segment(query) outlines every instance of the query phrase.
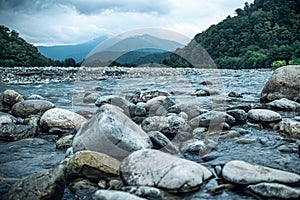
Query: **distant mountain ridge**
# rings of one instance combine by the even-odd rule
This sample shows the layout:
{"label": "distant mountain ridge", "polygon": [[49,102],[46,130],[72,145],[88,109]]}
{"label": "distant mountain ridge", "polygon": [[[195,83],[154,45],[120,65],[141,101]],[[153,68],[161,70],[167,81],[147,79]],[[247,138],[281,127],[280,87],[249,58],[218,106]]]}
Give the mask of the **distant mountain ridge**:
{"label": "distant mountain ridge", "polygon": [[125,64],[127,66],[134,66],[153,62],[160,63],[169,56],[171,51],[175,51],[175,50],[184,46],[185,45],[178,42],[166,39],[164,39],[147,34],[142,34],[140,35],[132,36],[125,38],[120,39],[122,40],[117,41],[113,38],[110,42],[109,40],[104,42],[96,48],[89,54],[88,58],[84,61],[84,65],[108,65],[106,64],[114,61],[121,64]]}
{"label": "distant mountain ridge", "polygon": [[98,45],[108,38],[104,36],[99,37],[87,42],[74,45],[64,45],[44,46],[37,46],[37,48],[41,54],[52,59],[57,60],[63,61],[67,58],[71,58],[75,59],[76,62],[80,62],[84,60],[89,53]]}

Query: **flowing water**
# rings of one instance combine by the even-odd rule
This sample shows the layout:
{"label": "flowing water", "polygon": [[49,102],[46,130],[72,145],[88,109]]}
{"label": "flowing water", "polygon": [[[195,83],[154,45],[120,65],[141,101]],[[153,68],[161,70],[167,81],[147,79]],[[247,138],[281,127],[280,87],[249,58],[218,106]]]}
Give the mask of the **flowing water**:
{"label": "flowing water", "polygon": [[[88,105],[82,102],[83,97],[90,93],[96,93],[99,95],[107,95],[111,94],[125,97],[129,95],[134,95],[138,91],[150,91],[157,90],[167,92],[179,103],[195,103],[208,110],[224,110],[234,108],[241,108],[260,107],[259,99],[261,90],[273,71],[271,70],[214,70],[192,69],[155,69],[145,68],[143,69],[121,69],[127,72],[109,74],[91,81],[84,81],[77,77],[76,81],[70,82],[40,82],[32,84],[14,84],[13,80],[12,82],[0,83],[2,93],[6,89],[13,89],[27,97],[33,94],[37,94],[54,103],[56,107],[76,111],[85,111],[96,112],[96,107],[92,104]],[[185,154],[181,156],[203,164],[213,171],[217,166],[222,166],[227,162],[235,159],[244,160],[253,163],[293,172],[300,174],[300,160],[297,153],[297,148],[300,143],[298,139],[281,136],[279,133],[269,128],[263,128],[258,125],[249,123],[233,127],[236,130],[244,130],[241,137],[226,140],[218,140],[217,146],[209,153],[203,157],[196,154]],[[30,156],[26,156],[20,149],[13,151],[13,149],[18,147],[19,143],[1,143],[0,155],[6,157],[10,154],[12,156],[10,164],[14,164],[15,168],[11,169],[4,159],[0,160],[0,177],[11,177],[20,178],[44,168],[49,168],[58,164],[64,155],[64,151],[56,150],[53,142],[45,143],[37,141],[19,147],[26,148],[25,153],[30,151]],[[182,195],[177,198],[184,199],[253,199],[253,197],[245,195],[241,190],[225,191],[212,195],[206,192],[213,187],[217,186],[219,179],[215,178],[201,188],[198,192]],[[210,91],[211,96],[196,96],[194,92],[200,89]],[[228,93],[233,91],[242,94],[243,98],[228,98]],[[300,113],[290,113],[281,112],[282,116],[293,117]],[[42,151],[38,149],[44,146],[48,151]],[[0,189],[8,186],[2,184]],[[24,159],[23,163],[17,159]],[[36,164],[30,165],[30,161]],[[23,166],[24,163],[30,167]],[[69,196],[65,199],[72,199]],[[207,84],[202,83],[207,80]],[[22,169],[17,169],[22,166]]]}

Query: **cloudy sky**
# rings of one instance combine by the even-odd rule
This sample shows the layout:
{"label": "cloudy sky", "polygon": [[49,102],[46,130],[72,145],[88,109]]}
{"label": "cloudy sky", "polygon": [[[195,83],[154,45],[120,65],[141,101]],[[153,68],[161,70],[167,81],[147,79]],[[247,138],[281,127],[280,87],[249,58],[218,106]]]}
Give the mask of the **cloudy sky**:
{"label": "cloudy sky", "polygon": [[[72,44],[85,42],[94,38],[105,35],[109,37],[117,35],[127,31],[142,28],[148,28],[152,27],[172,30],[191,38],[196,34],[208,28],[210,25],[218,23],[229,15],[233,16],[236,8],[243,8],[244,4],[247,0],[0,0],[0,23],[19,32],[22,37],[27,41],[36,45]],[[250,4],[254,0],[248,0]]]}

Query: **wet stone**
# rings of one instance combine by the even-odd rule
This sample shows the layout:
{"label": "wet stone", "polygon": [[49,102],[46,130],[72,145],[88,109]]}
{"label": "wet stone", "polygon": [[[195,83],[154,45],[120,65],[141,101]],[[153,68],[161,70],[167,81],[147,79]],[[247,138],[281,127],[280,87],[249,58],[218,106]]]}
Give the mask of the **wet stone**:
{"label": "wet stone", "polygon": [[282,184],[274,183],[261,183],[254,185],[250,185],[246,188],[247,192],[256,196],[259,196],[264,198],[279,199],[299,199],[300,197],[300,189],[293,188]]}
{"label": "wet stone", "polygon": [[120,167],[121,173],[122,178],[125,184],[132,186],[153,186],[164,189],[174,192],[188,192],[198,190],[199,188],[204,182],[212,177],[212,173],[205,167],[197,163],[176,157],[166,153],[161,152],[157,150],[148,150],[140,150],[133,153],[123,160]]}
{"label": "wet stone", "polygon": [[258,165],[251,164],[243,161],[235,160],[233,161],[227,162],[222,171],[222,175],[224,179],[230,182],[236,183],[239,184],[253,184],[263,182],[275,182],[287,184],[299,184],[300,180],[300,175],[293,173],[275,169]]}
{"label": "wet stone", "polygon": [[278,113],[270,110],[264,109],[253,109],[249,111],[247,117],[251,120],[255,122],[264,122],[268,123],[273,122],[277,122],[281,121],[281,115]]}
{"label": "wet stone", "polygon": [[113,200],[111,199],[118,200],[146,200],[143,198],[141,198],[131,194],[124,192],[120,191],[102,190],[98,190],[94,193],[93,198],[95,200]]}

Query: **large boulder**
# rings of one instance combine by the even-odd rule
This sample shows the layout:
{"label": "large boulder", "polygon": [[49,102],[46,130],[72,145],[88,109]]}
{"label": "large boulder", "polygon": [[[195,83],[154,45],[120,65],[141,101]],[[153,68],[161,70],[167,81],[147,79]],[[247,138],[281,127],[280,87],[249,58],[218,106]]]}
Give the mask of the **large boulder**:
{"label": "large boulder", "polygon": [[191,128],[187,122],[182,118],[174,114],[172,114],[166,117],[164,116],[157,116],[149,117],[144,120],[143,121],[141,125],[144,131],[148,132],[153,131],[158,131],[162,133],[168,137],[168,138],[173,139],[178,133],[183,132],[191,132]]}
{"label": "large boulder", "polygon": [[98,152],[90,151],[79,151],[81,152],[76,152],[68,161],[66,166],[67,170],[68,178],[72,179],[80,177],[86,178],[93,181],[98,181],[101,179],[111,178],[114,177],[119,176],[119,172],[120,162],[117,160],[107,155]]}
{"label": "large boulder", "polygon": [[271,77],[267,82],[264,87],[261,93],[261,97],[260,98],[261,102],[269,102],[277,99],[286,98],[295,101],[300,102],[300,65],[291,65],[287,66],[281,67],[275,70]]}
{"label": "large boulder", "polygon": [[236,183],[239,184],[254,184],[264,182],[274,182],[288,184],[299,184],[300,182],[300,176],[297,174],[293,173],[262,166],[258,165],[251,164],[243,161],[236,160],[226,163],[222,171],[222,175],[224,179],[230,182]]}
{"label": "large boulder", "polygon": [[85,150],[90,150],[99,152],[104,153],[113,157],[117,158],[121,158],[125,157],[130,153],[134,151],[146,148],[152,148],[152,144],[150,139],[148,135],[136,124],[127,116],[124,114],[123,110],[115,106],[106,104],[102,106],[97,114],[82,126],[81,126],[76,135],[73,142],[73,148],[74,152]]}
{"label": "large boulder", "polygon": [[25,118],[33,114],[37,114],[41,115],[48,110],[55,107],[56,106],[52,103],[48,101],[44,100],[26,100],[17,103],[13,106],[11,111],[14,116],[19,117]]}
{"label": "large boulder", "polygon": [[19,102],[24,100],[23,96],[17,92],[13,90],[5,90],[0,97],[0,104],[2,104],[2,106],[1,111],[8,112],[14,104],[18,103]]}
{"label": "large boulder", "polygon": [[300,199],[300,190],[295,188],[290,187],[282,184],[274,183],[258,183],[260,184],[253,185],[249,185],[246,189],[246,191],[252,194],[261,196],[269,199]]}
{"label": "large boulder", "polygon": [[33,137],[38,132],[37,127],[36,127],[32,125],[28,125],[16,124],[11,122],[9,123],[0,124],[0,140],[7,141],[14,141],[19,140],[24,138]]}
{"label": "large boulder", "polygon": [[52,128],[69,129],[73,129],[77,127],[79,125],[85,122],[86,120],[84,117],[74,112],[68,110],[57,108],[53,108],[48,110],[42,115],[42,116],[40,120],[40,126],[46,131],[50,131],[48,130]]}
{"label": "large boulder", "polygon": [[4,197],[4,199],[11,200],[19,199],[42,200],[61,200],[64,192],[65,180],[65,172],[63,166],[58,166],[58,167],[37,173],[29,176],[15,183]]}
{"label": "large boulder", "polygon": [[284,118],[281,122],[276,125],[275,125],[274,129],[280,132],[285,135],[293,136],[297,136],[300,137],[300,122],[292,119]]}
{"label": "large boulder", "polygon": [[196,190],[207,180],[213,176],[211,172],[205,167],[197,163],[187,160],[176,157],[166,153],[161,152],[157,150],[144,149],[135,152],[131,154],[122,161],[120,169],[122,178],[125,184],[131,186],[152,186],[174,192],[188,192]]}
{"label": "large boulder", "polygon": [[124,192],[120,191],[102,190],[97,190],[94,195],[93,198],[95,200],[128,200],[146,200],[143,198],[141,198],[131,194]]}
{"label": "large boulder", "polygon": [[278,122],[282,120],[281,115],[278,113],[270,110],[264,109],[253,109],[248,112],[247,117],[251,120],[255,122],[263,122],[265,123]]}
{"label": "large boulder", "polygon": [[278,110],[293,111],[297,111],[299,110],[300,112],[300,103],[298,103],[294,101],[293,101],[285,98],[281,98],[283,99],[275,100],[266,104],[268,107]]}

